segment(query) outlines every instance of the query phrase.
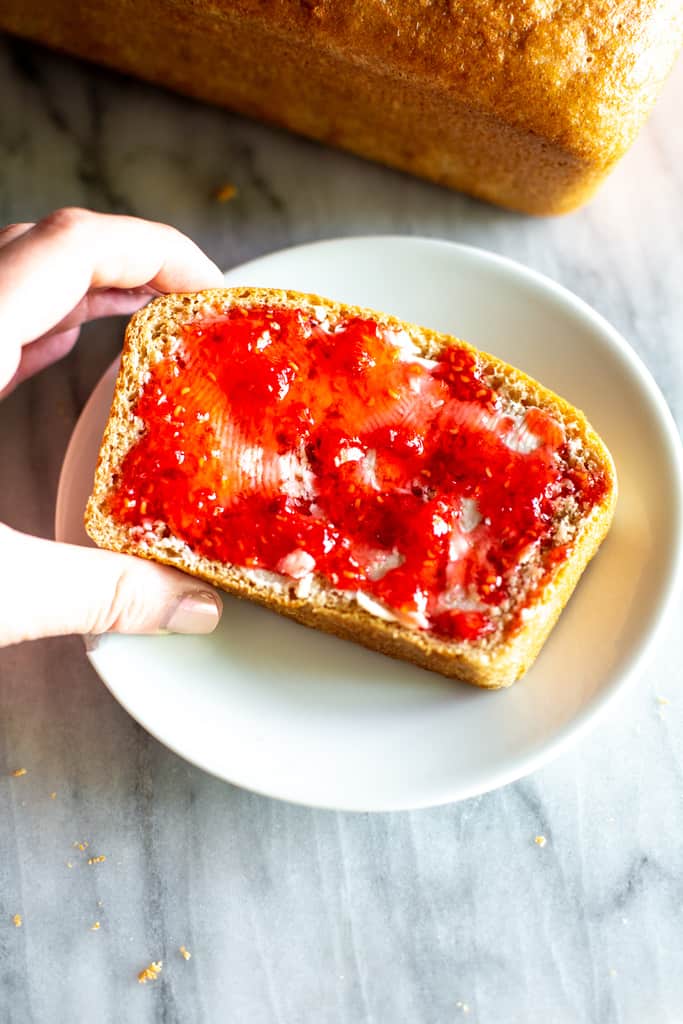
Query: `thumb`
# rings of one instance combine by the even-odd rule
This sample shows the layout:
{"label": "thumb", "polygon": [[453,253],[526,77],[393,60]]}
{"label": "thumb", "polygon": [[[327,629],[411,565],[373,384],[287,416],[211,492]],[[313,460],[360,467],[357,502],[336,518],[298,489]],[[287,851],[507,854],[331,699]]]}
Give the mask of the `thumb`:
{"label": "thumb", "polygon": [[210,587],[176,570],[126,555],[49,541],[25,535],[0,524],[0,565],[4,566],[0,580],[0,646],[40,637],[78,633],[101,633],[109,631],[128,633],[153,633],[164,631],[183,633],[211,633],[218,623],[222,608],[221,599]]}

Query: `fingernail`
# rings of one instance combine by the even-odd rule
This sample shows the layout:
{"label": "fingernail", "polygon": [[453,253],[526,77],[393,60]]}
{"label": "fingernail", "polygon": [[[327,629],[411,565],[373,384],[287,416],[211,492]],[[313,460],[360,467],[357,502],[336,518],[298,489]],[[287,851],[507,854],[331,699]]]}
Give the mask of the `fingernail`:
{"label": "fingernail", "polygon": [[219,597],[210,591],[195,591],[184,595],[177,604],[173,607],[164,627],[168,632],[183,634],[207,634],[212,632],[218,624],[222,608],[222,604]]}

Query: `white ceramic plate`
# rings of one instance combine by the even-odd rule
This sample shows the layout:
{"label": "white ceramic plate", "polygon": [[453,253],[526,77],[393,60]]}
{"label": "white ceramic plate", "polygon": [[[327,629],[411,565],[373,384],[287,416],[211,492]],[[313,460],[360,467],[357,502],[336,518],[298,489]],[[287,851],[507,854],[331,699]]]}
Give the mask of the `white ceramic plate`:
{"label": "white ceramic plate", "polygon": [[[89,659],[112,693],[140,724],[181,756],[224,779],[264,794],[311,805],[358,810],[408,809],[456,800],[495,788],[537,768],[578,737],[615,698],[646,649],[670,599],[682,557],[682,478],[679,442],[671,416],[650,375],[617,332],[570,292],[517,264],[482,251],[439,241],[402,237],[373,237],[322,242],[269,255],[226,274],[227,284],[289,287],[375,308],[458,335],[524,369],[583,409],[615,455],[621,493],[614,526],[530,674],[509,691],[489,692],[459,684],[315,632],[245,602],[226,597],[222,625],[211,638],[106,636]],[[83,412],[65,458],[58,495],[56,537],[86,544],[82,516],[115,379],[114,367],[105,374]]]}

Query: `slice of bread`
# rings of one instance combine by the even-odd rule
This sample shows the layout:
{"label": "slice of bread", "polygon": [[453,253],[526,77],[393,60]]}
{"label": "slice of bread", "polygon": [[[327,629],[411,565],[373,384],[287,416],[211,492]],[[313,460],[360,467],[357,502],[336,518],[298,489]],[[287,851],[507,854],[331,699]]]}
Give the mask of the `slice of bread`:
{"label": "slice of bread", "polygon": [[[488,688],[508,686],[530,668],[584,570],[609,529],[616,501],[616,475],[610,454],[581,412],[518,370],[447,335],[400,321],[388,315],[295,292],[254,288],[234,288],[160,297],[136,314],[128,325],[120,370],[85,518],[86,531],[99,546],[164,562],[304,623],[451,677]],[[139,416],[143,396],[169,367],[182,395],[204,387],[198,382],[217,378],[188,351],[189,339],[223,327],[231,317],[285,316],[293,311],[309,333],[312,325],[327,346],[344,345],[351,324],[365,324],[414,375],[408,391],[418,391],[427,374],[437,377],[445,359],[466,358],[488,406],[477,407],[468,399],[453,405],[470,445],[485,442],[522,464],[522,479],[535,465],[551,466],[555,481],[534,498],[536,512],[543,503],[542,530],[526,548],[517,544],[514,564],[476,593],[469,582],[424,598],[421,608],[437,607],[465,623],[472,607],[485,630],[445,634],[427,614],[406,612],[378,592],[378,584],[341,585],[339,574],[325,573],[298,543],[292,558],[268,561],[269,537],[260,536],[259,558],[245,558],[246,565],[216,557],[211,534],[217,521],[193,508],[192,529],[204,529],[207,544],[187,540],[170,503],[145,518],[146,501],[121,501],[122,482],[135,452],[147,457],[155,442],[155,416],[160,430],[174,424],[180,447],[183,429],[197,430],[195,421],[210,420],[209,413],[195,412],[189,428],[175,422],[166,397],[158,386],[155,412]],[[461,498],[450,527],[437,517],[441,532],[451,529],[474,558],[479,536],[509,553],[516,501],[531,500],[513,493],[495,521],[477,514],[475,500]],[[249,486],[253,447],[209,450],[199,459],[219,458],[227,473]],[[161,470],[157,488],[152,478],[146,491],[157,499],[171,475],[180,502],[195,484],[187,459],[183,469]],[[315,504],[300,505],[301,492],[282,485],[281,508],[292,502],[308,517],[322,514]],[[493,472],[482,465],[480,480],[467,479],[467,493],[484,501]],[[437,494],[439,485],[421,491],[413,485],[416,513]],[[373,477],[370,500],[381,502],[392,486]],[[389,576],[406,555],[387,552],[382,576]],[[539,419],[554,439],[534,437],[530,427]],[[231,345],[227,345],[220,372],[231,378]],[[457,456],[447,464],[447,479],[459,480]],[[448,547],[447,575],[460,557],[455,547]],[[342,460],[363,458],[359,448],[346,448]],[[454,427],[442,435],[444,446],[460,430]],[[317,486],[307,463],[307,488]],[[399,521],[394,553],[401,549]]]}

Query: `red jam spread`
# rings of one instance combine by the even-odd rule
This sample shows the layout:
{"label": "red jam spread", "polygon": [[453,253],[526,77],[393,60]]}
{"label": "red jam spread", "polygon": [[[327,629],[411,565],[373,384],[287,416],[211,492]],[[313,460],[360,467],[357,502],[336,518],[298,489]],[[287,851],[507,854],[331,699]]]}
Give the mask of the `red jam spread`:
{"label": "red jam spread", "polygon": [[540,409],[506,404],[489,385],[474,352],[456,345],[444,349],[438,362],[419,358],[404,332],[395,333],[367,319],[351,318],[329,325],[321,312],[263,307],[222,311],[186,327],[174,352],[152,366],[135,410],[143,431],[122,462],[110,503],[110,513],[140,538],[163,531],[185,542],[198,555],[303,581],[315,573],[337,589],[356,591],[369,611],[453,639],[478,639],[494,631],[496,606],[510,604],[510,588],[523,560],[540,552],[546,576],[567,551],[552,541],[557,502],[571,495],[585,511],[604,494],[605,480],[570,466],[563,428]]}

